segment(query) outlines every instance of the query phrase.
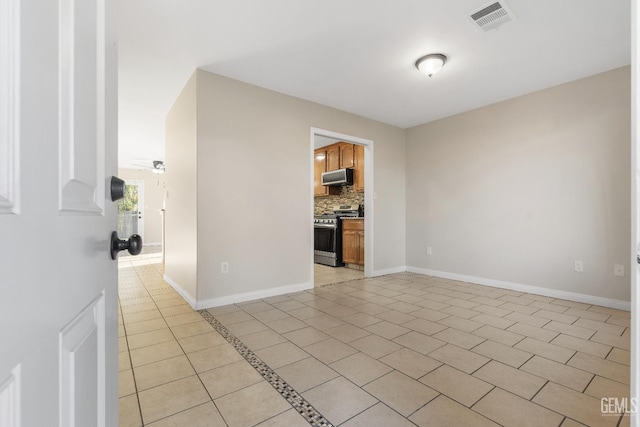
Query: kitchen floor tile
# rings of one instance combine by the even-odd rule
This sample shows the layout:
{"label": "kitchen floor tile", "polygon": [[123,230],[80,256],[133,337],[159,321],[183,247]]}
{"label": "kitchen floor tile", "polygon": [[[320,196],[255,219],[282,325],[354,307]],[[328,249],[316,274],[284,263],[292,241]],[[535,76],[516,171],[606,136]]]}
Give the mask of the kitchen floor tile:
{"label": "kitchen floor tile", "polygon": [[563,334],[587,340],[593,336],[596,332],[596,330],[590,329],[555,321],[551,321],[544,326],[543,329],[547,329],[552,331],[559,332]]}
{"label": "kitchen floor tile", "polygon": [[326,334],[312,327],[308,327],[301,329],[297,330],[284,334],[283,336],[295,344],[300,347],[304,347],[311,344],[322,341],[326,340],[330,337]]}
{"label": "kitchen floor tile", "polygon": [[438,396],[438,392],[411,378],[397,371],[393,371],[380,378],[364,386],[363,389],[370,393],[382,402],[406,417],[407,417],[433,399]]}
{"label": "kitchen floor tile", "polygon": [[615,362],[589,355],[584,353],[579,352],[566,364],[577,368],[612,380],[626,384],[630,384],[630,377],[629,366],[623,365]]}
{"label": "kitchen floor tile", "polygon": [[343,342],[348,343],[364,337],[372,333],[368,331],[350,324],[344,324],[330,329],[326,330],[326,333],[330,336]]}
{"label": "kitchen floor tile", "polygon": [[282,426],[291,427],[308,427],[309,423],[294,409],[290,409],[273,417],[268,419],[265,421],[256,425],[256,427],[284,427]]}
{"label": "kitchen floor tile", "polygon": [[586,394],[594,397],[598,399],[612,397],[617,398],[620,400],[630,397],[630,389],[629,385],[610,380],[596,375],[584,392]]}
{"label": "kitchen floor tile", "polygon": [[541,327],[533,326],[523,323],[517,323],[506,329],[508,331],[529,337],[540,341],[549,342],[560,334]]}
{"label": "kitchen floor tile", "polygon": [[436,339],[418,332],[413,331],[398,337],[393,340],[394,342],[423,354],[426,354],[445,345],[446,342]]}
{"label": "kitchen floor tile", "polygon": [[303,392],[340,376],[336,371],[312,357],[305,358],[277,369],[277,373],[290,385],[299,392]]}
{"label": "kitchen floor tile", "polygon": [[196,406],[198,406],[210,400],[208,395],[197,376],[196,375],[143,391],[138,394],[144,423],[147,424]]}
{"label": "kitchen floor tile", "polygon": [[618,336],[610,334],[600,331],[599,331],[591,337],[591,341],[609,346],[614,346],[621,349],[630,350],[630,338],[624,335]]}
{"label": "kitchen floor tile", "polygon": [[446,365],[444,365],[421,378],[420,382],[441,393],[468,407],[473,405],[495,387],[494,386],[470,375]]}
{"label": "kitchen floor tile", "polygon": [[244,360],[241,360],[210,370],[199,375],[200,378],[212,399],[216,399],[262,381],[262,377],[249,363]]}
{"label": "kitchen floor tile", "polygon": [[256,351],[255,354],[264,362],[273,369],[276,369],[294,362],[310,357],[310,355],[291,343],[287,342]]}
{"label": "kitchen floor tile", "polygon": [[533,357],[532,353],[527,352],[489,340],[487,340],[471,349],[471,351],[511,366],[517,368],[521,366],[528,360]]}
{"label": "kitchen floor tile", "polygon": [[214,331],[213,332],[209,332],[180,339],[178,341],[180,345],[185,353],[189,353],[198,351],[217,346],[226,343],[226,341],[221,335]]}
{"label": "kitchen floor tile", "polygon": [[490,361],[490,359],[472,352],[450,344],[449,344],[429,353],[428,356],[469,374],[473,372]]}
{"label": "kitchen floor tile", "polygon": [[335,339],[331,338],[330,339],[323,341],[304,347],[304,351],[310,354],[325,364],[329,364],[344,358],[359,351],[350,346]]}
{"label": "kitchen floor tile", "polygon": [[592,374],[539,356],[535,356],[522,366],[521,370],[550,380],[556,383],[573,389],[581,393],[595,376]]}
{"label": "kitchen floor tile", "polygon": [[136,393],[136,386],[134,381],[133,372],[132,370],[125,370],[119,372],[119,383],[118,381],[119,389],[119,398],[126,396],[131,395]]}
{"label": "kitchen floor tile", "polygon": [[449,343],[468,350],[482,343],[486,339],[474,335],[451,328],[449,328],[444,330],[433,335],[432,337]]}
{"label": "kitchen floor tile", "polygon": [[267,326],[272,329],[278,333],[282,334],[307,327],[308,325],[302,321],[298,319],[294,318],[287,318],[265,323]]}
{"label": "kitchen floor tile", "polygon": [[503,390],[499,388],[495,388],[472,408],[479,413],[501,425],[508,426],[528,427],[549,426],[558,426],[563,420],[563,416],[544,407],[536,404]]}
{"label": "kitchen floor tile", "polygon": [[380,377],[393,370],[392,368],[363,353],[357,353],[331,364],[330,367],[357,385],[362,386]]}
{"label": "kitchen floor tile", "polygon": [[141,418],[137,395],[133,394],[125,397],[119,398],[119,427],[142,427],[142,420]]}
{"label": "kitchen floor tile", "polygon": [[208,402],[168,417],[147,425],[150,427],[173,427],[178,426],[201,427],[226,427],[227,425],[222,418],[220,414],[212,402]]}
{"label": "kitchen floor tile", "polygon": [[570,349],[531,338],[527,337],[514,346],[516,348],[531,353],[562,363],[566,363],[576,352]]}
{"label": "kitchen floor tile", "polygon": [[411,331],[409,329],[387,321],[382,321],[372,325],[365,328],[366,330],[382,337],[390,340]]}
{"label": "kitchen floor tile", "polygon": [[606,359],[622,364],[629,366],[630,364],[630,351],[624,350],[617,348],[613,348],[612,350],[606,358]]}
{"label": "kitchen floor tile", "polygon": [[341,427],[414,427],[414,424],[384,404],[383,403],[379,403],[363,412],[341,425]]}
{"label": "kitchen floor tile", "polygon": [[444,330],[448,328],[442,325],[425,319],[419,318],[405,323],[400,326],[402,326],[425,335],[431,335]]}
{"label": "kitchen floor tile", "polygon": [[132,366],[135,367],[182,355],[183,351],[178,342],[174,340],[175,341],[169,341],[162,343],[148,346],[130,351]]}
{"label": "kitchen floor tile", "polygon": [[563,414],[573,419],[590,426],[594,425],[603,426],[616,426],[620,417],[604,416],[601,411],[601,404],[600,400],[551,382],[549,382],[543,388],[534,398],[533,402],[559,413]]}
{"label": "kitchen floor tile", "polygon": [[612,346],[601,344],[596,342],[578,338],[568,335],[561,334],[553,340],[552,339],[551,343],[559,346],[604,358],[609,354],[612,349]]}
{"label": "kitchen floor tile", "polygon": [[186,356],[182,355],[177,357],[171,358],[134,368],[134,371],[138,390],[144,390],[177,380],[194,375],[195,372]]}
{"label": "kitchen floor tile", "polygon": [[517,322],[488,314],[483,313],[473,317],[469,320],[479,322],[486,325],[501,329],[505,329]]}
{"label": "kitchen floor tile", "polygon": [[229,344],[225,343],[214,347],[190,353],[187,355],[197,373],[200,373],[226,365],[243,359],[241,355]]}
{"label": "kitchen floor tile", "polygon": [[339,377],[316,387],[301,394],[305,399],[334,425],[338,425],[378,403],[378,400],[358,387],[344,378]]}
{"label": "kitchen floor tile", "polygon": [[440,395],[424,407],[409,417],[409,420],[422,427],[441,426],[472,427],[500,427],[499,425],[479,414],[454,401],[443,395]]}
{"label": "kitchen floor tile", "polygon": [[413,378],[417,379],[432,371],[442,365],[442,362],[436,360],[407,348],[402,348],[379,359],[380,361]]}
{"label": "kitchen floor tile", "polygon": [[401,346],[384,338],[374,335],[370,335],[351,342],[349,345],[374,358],[378,359],[401,348]]}
{"label": "kitchen floor tile", "polygon": [[492,361],[482,367],[473,373],[474,376],[519,396],[529,400],[544,386],[547,380],[542,378],[492,360]]}
{"label": "kitchen floor tile", "polygon": [[504,330],[491,326],[482,326],[482,327],[472,332],[475,335],[497,342],[501,343],[508,346],[512,346],[525,338],[525,336]]}
{"label": "kitchen floor tile", "polygon": [[482,323],[467,319],[462,318],[457,316],[450,316],[438,321],[438,323],[453,328],[466,332],[472,332],[485,325],[482,324]]}
{"label": "kitchen floor tile", "polygon": [[286,411],[291,408],[290,404],[269,384],[265,382],[261,382],[214,400],[215,405],[226,422],[231,426],[246,427],[253,426]]}
{"label": "kitchen floor tile", "polygon": [[246,335],[242,337],[242,342],[249,348],[255,351],[264,348],[279,344],[287,341],[287,339],[278,333],[268,329],[262,331],[251,334]]}

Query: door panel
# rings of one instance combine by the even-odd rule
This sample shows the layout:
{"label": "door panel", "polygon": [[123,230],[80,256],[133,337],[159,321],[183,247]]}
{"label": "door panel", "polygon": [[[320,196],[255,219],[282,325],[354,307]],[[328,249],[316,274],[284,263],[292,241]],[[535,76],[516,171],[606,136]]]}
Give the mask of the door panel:
{"label": "door panel", "polygon": [[[104,175],[104,74],[103,70],[105,50],[103,29],[105,17],[104,4],[102,0],[60,0],[59,42],[60,48],[59,73],[60,97],[59,130],[60,158],[60,186],[60,209],[101,215],[104,207],[104,187],[99,178]],[[92,88],[92,90],[78,90],[83,88]]]}
{"label": "door panel", "polygon": [[117,74],[114,0],[0,0],[0,184],[0,235],[4,244],[0,248],[0,333],[3,339],[0,355],[0,426],[117,426],[117,264],[109,256],[109,236],[116,226],[116,207],[107,194],[108,178],[116,173]]}

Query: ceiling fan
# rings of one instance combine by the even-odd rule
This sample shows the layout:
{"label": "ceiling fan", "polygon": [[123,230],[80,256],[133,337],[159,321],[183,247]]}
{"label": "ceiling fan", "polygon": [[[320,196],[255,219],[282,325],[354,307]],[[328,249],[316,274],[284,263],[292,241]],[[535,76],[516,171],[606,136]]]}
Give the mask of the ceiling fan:
{"label": "ceiling fan", "polygon": [[153,160],[150,165],[146,162],[148,161],[142,161],[146,163],[134,163],[134,165],[140,168],[145,170],[149,170],[157,174],[161,174],[165,172],[165,165],[164,161],[158,160]]}

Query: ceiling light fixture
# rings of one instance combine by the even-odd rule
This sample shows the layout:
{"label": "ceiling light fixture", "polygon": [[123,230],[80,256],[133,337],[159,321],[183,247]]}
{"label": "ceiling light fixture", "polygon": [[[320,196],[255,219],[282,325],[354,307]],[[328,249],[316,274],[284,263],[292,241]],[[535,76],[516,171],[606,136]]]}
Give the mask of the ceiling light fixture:
{"label": "ceiling light fixture", "polygon": [[418,59],[415,64],[416,68],[425,74],[431,77],[435,74],[440,71],[445,64],[447,60],[446,56],[442,54],[429,54]]}

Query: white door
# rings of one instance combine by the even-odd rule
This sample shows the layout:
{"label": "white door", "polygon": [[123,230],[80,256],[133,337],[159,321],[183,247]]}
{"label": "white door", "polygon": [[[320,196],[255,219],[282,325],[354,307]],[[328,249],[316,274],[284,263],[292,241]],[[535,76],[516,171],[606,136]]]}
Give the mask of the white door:
{"label": "white door", "polygon": [[110,201],[107,178],[116,173],[117,105],[117,67],[114,0],[0,0],[0,427],[27,426],[117,426],[117,264],[109,256],[109,238],[116,225],[116,204]]}

